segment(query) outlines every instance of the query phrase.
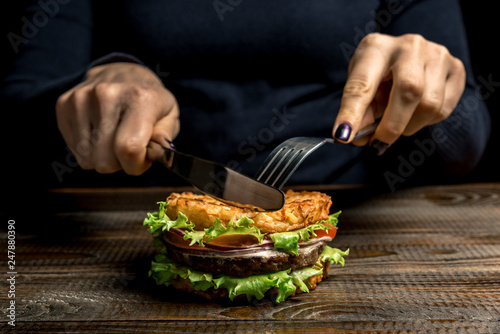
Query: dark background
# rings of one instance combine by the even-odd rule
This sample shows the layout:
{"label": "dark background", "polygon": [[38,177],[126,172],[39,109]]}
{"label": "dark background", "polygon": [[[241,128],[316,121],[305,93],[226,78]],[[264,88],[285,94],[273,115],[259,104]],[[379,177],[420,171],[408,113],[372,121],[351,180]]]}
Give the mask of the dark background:
{"label": "dark background", "polygon": [[470,53],[475,78],[480,78],[488,79],[491,75],[492,81],[499,84],[485,102],[488,106],[492,120],[492,131],[490,140],[487,151],[479,165],[468,179],[472,181],[480,182],[485,181],[500,181],[499,173],[500,169],[500,160],[498,157],[498,147],[500,143],[500,134],[497,127],[500,123],[499,108],[500,108],[500,78],[499,39],[500,25],[496,3],[494,2],[462,0],[461,4],[468,37]]}
{"label": "dark background", "polygon": [[[500,169],[500,161],[497,157],[497,147],[500,143],[500,132],[495,128],[500,122],[498,110],[500,106],[500,78],[498,40],[498,32],[500,31],[495,2],[464,1],[460,1],[463,11],[463,15],[469,42],[471,59],[476,80],[481,79],[495,83],[497,86],[490,86],[494,89],[488,97],[484,99],[489,108],[492,120],[492,129],[491,138],[486,153],[477,168],[468,176],[464,178],[463,182],[475,182],[500,181],[498,173]],[[0,70],[1,76],[8,67],[9,61],[15,55],[7,37],[10,31],[18,33],[22,24],[21,20],[22,14],[21,10],[24,0],[3,2],[0,14],[1,42],[2,66]],[[15,145],[17,138],[5,138],[9,142],[1,145]],[[3,114],[2,124],[6,122],[8,115]],[[4,157],[3,163],[8,163],[8,157]]]}

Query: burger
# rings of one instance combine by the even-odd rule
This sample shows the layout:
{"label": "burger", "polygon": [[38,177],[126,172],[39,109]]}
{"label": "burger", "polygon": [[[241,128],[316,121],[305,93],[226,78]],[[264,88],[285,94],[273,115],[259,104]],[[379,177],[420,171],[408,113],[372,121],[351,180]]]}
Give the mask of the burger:
{"label": "burger", "polygon": [[267,296],[277,303],[297,294],[311,292],[319,282],[328,277],[330,266],[336,264],[344,266],[344,257],[350,252],[334,248],[328,245],[336,235],[339,212],[330,214],[331,197],[319,192],[297,191],[288,190],[285,194],[285,204],[281,210],[270,212],[257,212],[250,209],[229,206],[208,196],[189,192],[173,193],[163,202],[159,202],[159,212],[149,213],[143,222],[153,236],[155,245],[160,247],[161,251],[152,262],[149,274],[160,285],[171,286],[179,290],[197,294],[208,299],[228,298],[232,301],[241,298],[260,300]]}

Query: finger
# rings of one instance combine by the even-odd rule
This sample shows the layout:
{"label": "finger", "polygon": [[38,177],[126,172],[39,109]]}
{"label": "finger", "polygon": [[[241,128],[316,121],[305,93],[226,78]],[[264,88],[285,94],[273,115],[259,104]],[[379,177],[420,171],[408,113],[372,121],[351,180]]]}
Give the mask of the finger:
{"label": "finger", "polygon": [[406,55],[401,55],[397,62],[391,70],[393,78],[393,83],[386,110],[376,131],[373,136],[373,140],[377,140],[377,143],[383,143],[386,147],[391,145],[402,135],[421,99],[424,90],[425,78],[424,65],[417,53],[410,50]]}
{"label": "finger", "polygon": [[122,169],[119,161],[115,155],[114,150],[114,139],[116,131],[116,125],[119,121],[119,112],[116,112],[116,118],[112,119],[110,114],[99,122],[91,131],[89,140],[92,146],[92,159],[95,170],[100,173],[113,173]]}
{"label": "finger", "polygon": [[[155,161],[162,156],[163,156],[164,152],[162,146],[168,148],[175,149],[175,148],[172,142],[179,132],[179,128],[178,111],[173,110],[166,116],[157,122],[153,130],[150,141],[147,148],[147,154],[146,158],[151,161]],[[177,105],[174,109],[178,110]]]}
{"label": "finger", "polygon": [[112,173],[121,169],[121,165],[114,152],[114,139],[117,125],[119,122],[120,114],[122,107],[119,101],[120,90],[117,85],[103,84],[99,84],[92,88],[92,95],[89,99],[89,114],[91,115],[92,129],[89,135],[89,140],[93,148],[92,155],[92,161],[95,170],[100,173]]}
{"label": "finger", "polygon": [[422,98],[413,116],[403,134],[407,136],[412,135],[424,127],[441,121],[447,118],[455,108],[463,92],[465,85],[465,70],[461,61],[451,56],[445,47],[436,49],[438,55],[429,61],[426,67],[426,82]]}
{"label": "finger", "polygon": [[165,154],[165,152],[163,148],[165,145],[160,143],[156,141],[151,140],[148,144],[148,145],[146,149],[147,153],[147,159],[151,161],[157,161],[161,159]]}
{"label": "finger", "polygon": [[91,130],[91,122],[88,116],[87,109],[88,101],[86,96],[86,92],[78,89],[74,89],[65,94],[59,99],[56,105],[58,124],[60,131],[68,146],[72,152],[81,168],[86,170],[93,169],[93,165],[91,159],[92,147],[89,141],[89,134]]}
{"label": "finger", "polygon": [[441,111],[430,123],[433,124],[440,122],[449,117],[458,104],[463,93],[465,88],[466,76],[466,72],[463,63],[457,58],[453,58],[448,76],[445,87],[444,98]]}
{"label": "finger", "polygon": [[350,72],[344,88],[340,109],[334,125],[333,134],[334,138],[344,142],[349,142],[353,136],[359,129],[365,114],[376,94],[379,84],[387,73],[390,61],[391,46],[385,48],[381,48],[374,46],[372,40],[376,38],[380,38],[378,34],[372,34],[374,37],[365,37],[353,56],[350,66]]}
{"label": "finger", "polygon": [[179,115],[179,111],[177,103],[174,103],[171,109],[168,114],[157,121],[154,126],[153,131],[151,138],[157,140],[157,141],[163,139],[163,142],[167,144],[167,145],[171,145],[171,143],[179,133],[180,129]]}
{"label": "finger", "polygon": [[[367,126],[374,123],[376,118],[375,119],[376,111],[376,107],[374,103],[372,103],[367,109],[363,118],[360,125],[360,129],[362,129]],[[356,146],[362,146],[368,144],[370,140],[371,135],[367,135],[353,141],[350,143]]]}
{"label": "finger", "polygon": [[[374,99],[367,110],[365,115],[361,124],[361,128],[356,134],[366,127],[373,124],[376,120],[380,120],[386,108],[391,90],[392,86],[392,80],[381,82],[377,91]],[[365,136],[360,139],[354,141],[351,143],[358,146],[365,145],[372,142],[373,133]]]}
{"label": "finger", "polygon": [[150,114],[143,115],[136,109],[127,111],[124,118],[121,121],[116,133],[114,144],[114,152],[123,169],[127,174],[134,175],[139,175],[149,168],[149,164],[145,164],[146,148],[151,137],[153,126],[155,119],[150,116]]}
{"label": "finger", "polygon": [[74,139],[73,132],[74,134],[73,124],[69,115],[75,113],[73,106],[70,102],[70,96],[72,93],[72,91],[68,91],[59,97],[56,102],[56,115],[57,125],[60,132],[62,136],[66,143],[71,149],[74,148]]}
{"label": "finger", "polygon": [[141,174],[151,166],[151,162],[147,157],[147,147],[153,133],[154,128],[157,122],[169,114],[173,109],[175,105],[170,104],[164,93],[159,96],[156,94],[148,94],[133,103],[129,104],[128,109],[125,113],[117,130],[114,143],[115,153],[122,167],[126,173],[133,175],[137,175]]}
{"label": "finger", "polygon": [[412,135],[424,127],[432,123],[435,118],[445,117],[443,109],[446,85],[450,72],[451,63],[450,62],[451,56],[445,47],[430,42],[426,48],[427,60],[425,66],[425,82],[422,97],[412,117],[402,135],[408,136]]}
{"label": "finger", "polygon": [[440,114],[443,106],[447,73],[448,72],[435,63],[426,66],[425,73],[425,81],[424,90],[420,101],[406,127],[402,134],[406,136],[412,135],[424,127],[430,124],[435,117]]}

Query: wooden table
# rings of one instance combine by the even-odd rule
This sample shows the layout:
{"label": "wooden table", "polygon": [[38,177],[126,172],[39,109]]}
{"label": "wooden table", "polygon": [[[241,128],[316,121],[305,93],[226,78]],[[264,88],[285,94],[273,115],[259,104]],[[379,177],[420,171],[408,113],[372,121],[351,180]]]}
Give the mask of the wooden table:
{"label": "wooden table", "polygon": [[[156,251],[152,245],[150,235],[142,225],[146,212],[157,210],[156,201],[163,200],[170,189],[102,189],[58,190],[48,194],[50,214],[3,218],[1,243],[2,253],[1,332],[34,333],[133,333],[156,332],[191,333],[380,333],[500,333],[500,184],[467,184],[463,185],[420,187],[372,197],[366,197],[366,189],[320,188],[334,197],[334,210],[342,208],[338,233],[332,244],[338,248],[351,250],[344,268],[332,268],[330,277],[309,294],[302,294],[276,305],[269,300],[247,303],[211,302],[156,285],[147,275],[149,263]],[[8,219],[15,220],[15,298],[8,297],[7,236]],[[8,325],[8,306],[11,300],[15,301],[15,327]]]}

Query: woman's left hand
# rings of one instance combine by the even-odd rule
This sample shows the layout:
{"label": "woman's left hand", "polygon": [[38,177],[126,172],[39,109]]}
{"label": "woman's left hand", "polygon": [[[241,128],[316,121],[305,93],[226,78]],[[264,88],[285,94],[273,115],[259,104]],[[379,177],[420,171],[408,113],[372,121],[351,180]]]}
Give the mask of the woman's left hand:
{"label": "woman's left hand", "polygon": [[368,35],[361,41],[350,62],[347,81],[345,85],[340,109],[333,130],[334,137],[344,142],[351,142],[354,135],[360,128],[374,122],[375,119],[382,117],[377,129],[371,137],[358,140],[352,144],[363,145],[369,143],[377,148],[380,155],[402,135],[410,136],[424,127],[444,120],[450,115],[458,103],[465,86],[465,70],[462,62],[457,58],[453,57],[445,47],[425,39],[421,35],[409,34],[397,37],[376,33]]}

